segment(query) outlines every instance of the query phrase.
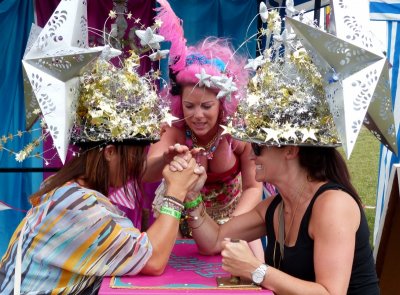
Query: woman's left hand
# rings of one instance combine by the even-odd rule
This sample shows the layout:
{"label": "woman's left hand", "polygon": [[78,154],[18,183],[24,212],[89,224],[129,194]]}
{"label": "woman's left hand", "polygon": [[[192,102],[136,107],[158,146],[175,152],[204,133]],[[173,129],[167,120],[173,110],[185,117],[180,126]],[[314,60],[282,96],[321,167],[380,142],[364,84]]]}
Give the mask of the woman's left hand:
{"label": "woman's left hand", "polygon": [[221,253],[222,257],[222,269],[230,273],[235,276],[239,276],[245,278],[251,279],[251,274],[262,262],[257,259],[254,255],[247,242],[243,240],[230,239],[226,239],[222,243],[222,249]]}

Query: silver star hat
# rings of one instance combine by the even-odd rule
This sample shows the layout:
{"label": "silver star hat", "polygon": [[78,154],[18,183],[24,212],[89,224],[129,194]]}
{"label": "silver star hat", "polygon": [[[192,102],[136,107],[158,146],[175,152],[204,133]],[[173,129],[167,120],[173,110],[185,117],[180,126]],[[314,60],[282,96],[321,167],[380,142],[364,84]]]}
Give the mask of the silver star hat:
{"label": "silver star hat", "polygon": [[[291,17],[293,9],[285,9],[289,12],[285,22],[285,29],[281,34],[277,33],[282,23],[276,11],[263,12],[263,18],[267,18],[268,26],[261,33],[266,35],[268,45],[271,39],[272,46],[264,51],[262,59],[257,61],[259,67],[249,85],[246,99],[242,101],[239,112],[224,129],[240,139],[272,145],[303,145],[336,146],[342,142],[346,154],[349,158],[363,123],[383,144],[396,153],[397,149],[388,75],[388,62],[369,36],[366,23],[357,13],[357,9],[350,9],[350,4],[341,0],[334,0],[333,5],[336,36],[325,32],[311,22],[307,22],[301,12],[296,19]],[[275,26],[275,35],[272,29]]]}
{"label": "silver star hat", "polygon": [[[130,57],[118,68],[109,63],[109,59],[118,56],[121,52],[112,48],[108,45],[94,48],[88,47],[87,7],[86,1],[62,0],[43,29],[34,26],[23,60],[28,129],[40,113],[42,117],[42,126],[45,130],[44,135],[18,152],[10,151],[20,161],[33,156],[42,158],[43,153],[33,154],[33,150],[50,134],[60,159],[64,163],[70,143],[82,145],[95,146],[109,142],[135,141],[140,142],[153,141],[159,138],[160,123],[166,122],[170,124],[173,119],[166,104],[160,99],[154,82],[159,78],[158,70],[141,76],[137,72],[139,61],[138,53],[132,52]],[[148,57],[153,60],[152,55],[157,55],[159,60],[163,54],[157,54],[160,42],[165,38],[156,33],[157,27],[135,31],[142,47],[140,53],[149,52]],[[105,44],[111,36],[102,31]],[[111,11],[109,15],[111,19],[116,17],[116,12]],[[24,132],[18,131],[17,135],[22,136]],[[3,145],[1,149],[8,150]]]}
{"label": "silver star hat", "polygon": [[307,52],[299,41],[298,37],[289,30],[288,26],[281,34],[282,21],[277,10],[266,11],[260,7],[263,17],[268,24],[261,32],[267,38],[267,44],[272,44],[256,59],[250,60],[246,68],[253,68],[255,61],[257,65],[255,74],[248,83],[246,97],[240,101],[237,113],[233,116],[227,126],[223,126],[224,132],[229,133],[241,140],[276,146],[287,145],[303,145],[336,146],[341,144],[335,126],[334,120],[325,97],[323,78]]}

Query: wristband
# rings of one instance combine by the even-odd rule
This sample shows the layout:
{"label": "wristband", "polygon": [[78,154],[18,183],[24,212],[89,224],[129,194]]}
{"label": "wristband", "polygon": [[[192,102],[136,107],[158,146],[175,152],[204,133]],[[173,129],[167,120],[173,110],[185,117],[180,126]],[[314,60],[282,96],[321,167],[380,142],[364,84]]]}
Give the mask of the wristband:
{"label": "wristband", "polygon": [[200,193],[197,198],[191,201],[187,202],[184,203],[185,210],[186,209],[191,209],[195,208],[203,201],[202,196]]}
{"label": "wristband", "polygon": [[181,212],[172,208],[164,206],[163,205],[160,209],[160,213],[164,214],[169,215],[179,220],[180,220],[181,216]]}

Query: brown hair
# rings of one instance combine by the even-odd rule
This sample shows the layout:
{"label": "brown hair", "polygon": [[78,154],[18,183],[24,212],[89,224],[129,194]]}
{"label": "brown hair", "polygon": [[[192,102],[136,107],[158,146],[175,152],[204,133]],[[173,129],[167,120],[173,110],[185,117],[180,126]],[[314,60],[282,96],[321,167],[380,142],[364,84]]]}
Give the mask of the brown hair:
{"label": "brown hair", "polygon": [[349,194],[353,196],[360,206],[362,202],[356,190],[350,181],[350,174],[343,158],[336,148],[330,147],[305,147],[303,146],[299,148],[299,159],[300,165],[306,169],[308,173],[308,177],[312,180],[325,181],[331,181],[341,185],[346,189]]}
{"label": "brown hair", "polygon": [[[110,175],[107,162],[102,148],[96,148],[89,150],[74,158],[64,165],[62,169],[46,181],[41,189],[30,196],[30,201],[34,207],[37,205],[41,196],[60,186],[69,181],[79,178],[86,182],[86,187],[98,191],[107,197],[109,190],[109,183],[110,177],[115,177]],[[124,190],[129,179],[133,179],[135,188],[140,188],[141,180],[144,172],[146,155],[145,154],[145,146],[125,145],[115,145],[117,152],[120,156],[119,171],[120,175],[118,175],[122,181]]]}

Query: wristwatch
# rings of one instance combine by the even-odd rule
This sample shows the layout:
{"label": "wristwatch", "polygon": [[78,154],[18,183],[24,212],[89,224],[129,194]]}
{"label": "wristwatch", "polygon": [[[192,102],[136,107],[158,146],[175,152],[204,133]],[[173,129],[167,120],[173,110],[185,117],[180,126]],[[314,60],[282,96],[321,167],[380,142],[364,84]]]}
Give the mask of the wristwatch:
{"label": "wristwatch", "polygon": [[265,277],[267,272],[268,266],[267,264],[262,264],[251,273],[251,277],[254,284],[259,285],[261,284]]}

